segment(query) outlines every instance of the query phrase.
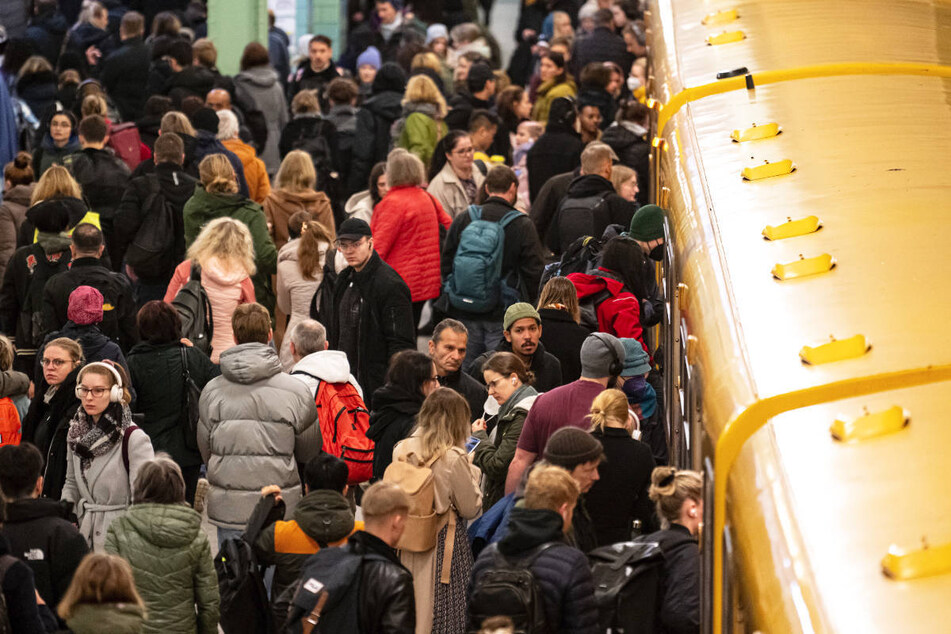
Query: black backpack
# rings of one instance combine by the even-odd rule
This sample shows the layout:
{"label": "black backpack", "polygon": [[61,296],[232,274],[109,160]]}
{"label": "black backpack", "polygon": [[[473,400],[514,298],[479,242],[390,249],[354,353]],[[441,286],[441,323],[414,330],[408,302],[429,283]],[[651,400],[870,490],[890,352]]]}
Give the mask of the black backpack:
{"label": "black backpack", "polygon": [[331,327],[335,309],[334,302],[334,290],[338,276],[335,266],[336,250],[330,247],[326,253],[322,279],[312,299],[310,309],[310,315],[312,319],[319,321],[327,328]]}
{"label": "black backpack", "polygon": [[550,263],[545,266],[541,277],[539,289],[539,295],[546,283],[554,277],[564,277],[572,273],[590,273],[597,269],[603,242],[591,236],[583,236],[578,238],[563,252],[560,260]]}
{"label": "black backpack", "polygon": [[259,562],[253,546],[264,526],[283,518],[285,506],[283,501],[273,506],[259,503],[251,514],[246,531],[239,537],[225,540],[214,560],[214,565],[218,580],[220,599],[220,628],[226,634],[253,632],[260,634],[272,634],[277,631],[273,622],[266,588],[264,582],[264,568]]}
{"label": "black backpack", "polygon": [[162,194],[157,176],[151,174],[148,178],[149,186],[149,193],[144,206],[146,212],[135,237],[126,251],[126,260],[138,277],[153,278],[165,276],[174,264],[175,218],[176,211],[166,197]]}
{"label": "black backpack", "polygon": [[579,197],[565,197],[561,202],[556,213],[550,245],[555,250],[562,253],[568,250],[571,244],[580,237],[593,234],[595,226],[603,226],[609,223],[597,223],[594,219],[598,216],[607,212],[606,201],[609,193],[600,192],[589,196]]}
{"label": "black backpack", "polygon": [[619,634],[654,634],[658,618],[660,595],[659,588],[664,560],[663,552],[657,542],[642,537],[630,542],[624,542],[598,548],[588,553],[595,589],[595,600],[598,606],[600,631],[608,631]]}
{"label": "black backpack", "polygon": [[551,547],[556,546],[558,542],[546,542],[513,561],[499,552],[497,543],[486,547],[492,559],[492,566],[474,581],[468,605],[468,632],[473,633],[479,632],[485,619],[496,616],[507,616],[513,621],[515,634],[541,634],[550,632],[550,625],[547,621],[543,591],[530,567],[540,555]]}
{"label": "black backpack", "polygon": [[197,349],[210,356],[212,347],[213,327],[211,303],[201,283],[201,268],[192,261],[190,279],[179,291],[171,303],[178,312],[182,323],[182,336],[190,340]]}
{"label": "black backpack", "polygon": [[[6,599],[2,592],[0,594],[0,634],[13,634],[13,629],[9,617],[9,611]],[[7,554],[0,556],[0,582],[1,584],[8,570],[20,560],[11,555]]]}

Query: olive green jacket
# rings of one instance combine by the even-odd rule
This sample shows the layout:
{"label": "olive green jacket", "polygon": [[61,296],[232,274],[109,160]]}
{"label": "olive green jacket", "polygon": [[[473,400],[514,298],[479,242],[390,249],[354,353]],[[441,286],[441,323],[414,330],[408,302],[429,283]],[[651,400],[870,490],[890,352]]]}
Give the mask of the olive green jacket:
{"label": "olive green jacket", "polygon": [[144,617],[142,609],[138,605],[106,603],[107,604],[82,604],[75,607],[71,618],[67,620],[67,625],[72,634],[102,634],[106,631],[110,634],[138,634],[144,631],[143,626]]}

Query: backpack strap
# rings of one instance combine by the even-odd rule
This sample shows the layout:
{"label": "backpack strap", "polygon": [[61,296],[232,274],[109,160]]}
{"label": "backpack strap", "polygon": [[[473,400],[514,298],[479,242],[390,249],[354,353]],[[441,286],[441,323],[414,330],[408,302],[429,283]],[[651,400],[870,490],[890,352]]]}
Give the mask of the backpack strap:
{"label": "backpack strap", "polygon": [[314,607],[309,614],[302,619],[301,624],[303,634],[311,634],[317,626],[323,609],[328,599],[328,592],[324,589],[320,594]]}
{"label": "backpack strap", "polygon": [[290,373],[292,375],[301,375],[306,376],[315,380],[318,381],[318,385],[321,381],[320,378],[312,374],[302,370],[295,370]]}
{"label": "backpack strap", "polygon": [[449,519],[442,561],[440,581],[441,584],[448,585],[451,579],[451,565],[454,549],[456,525],[456,513],[454,509],[450,507],[449,512]]}
{"label": "backpack strap", "polygon": [[473,222],[481,220],[482,214],[482,208],[477,205],[470,205],[467,209],[470,219]]}
{"label": "backpack strap", "polygon": [[512,222],[525,214],[517,210],[511,210],[502,217],[499,222],[500,226],[504,229]]}
{"label": "backpack strap", "polygon": [[201,267],[197,262],[193,261],[191,263],[190,276],[190,280],[199,281],[197,282],[201,283]]}
{"label": "backpack strap", "polygon": [[129,438],[133,432],[139,429],[139,427],[135,425],[131,425],[124,430],[122,440],[121,453],[123,464],[127,473],[130,473],[130,465],[128,445],[129,443]]}

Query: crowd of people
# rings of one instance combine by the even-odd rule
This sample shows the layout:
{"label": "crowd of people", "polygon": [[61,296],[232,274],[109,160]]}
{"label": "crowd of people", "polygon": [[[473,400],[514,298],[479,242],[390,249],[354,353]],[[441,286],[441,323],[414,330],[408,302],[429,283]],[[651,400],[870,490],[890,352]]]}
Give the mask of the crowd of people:
{"label": "crowd of people", "polygon": [[[0,628],[18,632],[175,632],[260,631],[322,631],[447,633],[625,631],[609,603],[597,598],[590,554],[619,543],[649,544],[663,556],[632,565],[659,566],[648,631],[691,634],[700,630],[699,533],[704,514],[701,476],[668,465],[662,359],[653,330],[667,315],[656,272],[665,255],[666,213],[648,202],[650,145],[645,28],[638,0],[524,0],[505,69],[496,37],[486,26],[493,0],[349,0],[346,48],[324,35],[305,36],[294,47],[271,15],[267,42],[247,43],[234,76],[221,74],[201,1],[36,0],[4,3],[0,15],[0,156],[4,181],[0,211],[0,585]],[[235,560],[249,558],[248,579],[234,574]]]}

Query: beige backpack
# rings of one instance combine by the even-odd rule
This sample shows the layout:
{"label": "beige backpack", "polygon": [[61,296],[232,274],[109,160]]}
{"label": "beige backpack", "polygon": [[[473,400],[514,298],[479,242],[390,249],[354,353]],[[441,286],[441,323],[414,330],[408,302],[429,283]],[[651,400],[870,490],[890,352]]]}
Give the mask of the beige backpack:
{"label": "beige backpack", "polygon": [[443,517],[435,512],[435,484],[431,466],[440,456],[435,456],[424,463],[415,452],[411,452],[394,461],[385,470],[383,481],[395,483],[410,497],[410,508],[404,531],[396,548],[412,552],[425,552],[435,548]]}

